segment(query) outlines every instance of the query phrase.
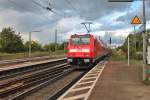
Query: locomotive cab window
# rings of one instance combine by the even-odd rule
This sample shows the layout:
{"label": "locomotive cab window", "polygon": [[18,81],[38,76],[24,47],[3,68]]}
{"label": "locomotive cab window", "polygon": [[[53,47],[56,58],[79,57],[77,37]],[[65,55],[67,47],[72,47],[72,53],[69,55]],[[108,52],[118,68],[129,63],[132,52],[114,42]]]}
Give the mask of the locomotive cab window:
{"label": "locomotive cab window", "polygon": [[72,37],[71,40],[72,44],[89,44],[90,42],[90,37],[88,36],[86,37]]}

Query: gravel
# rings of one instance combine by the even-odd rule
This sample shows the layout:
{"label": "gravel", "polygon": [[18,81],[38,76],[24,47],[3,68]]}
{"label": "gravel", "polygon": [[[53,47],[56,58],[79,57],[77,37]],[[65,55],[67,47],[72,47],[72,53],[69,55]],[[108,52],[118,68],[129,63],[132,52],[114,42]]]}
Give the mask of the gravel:
{"label": "gravel", "polygon": [[76,71],[72,73],[71,73],[63,78],[47,86],[32,94],[24,98],[24,100],[47,100],[47,98],[51,95],[55,94],[56,93],[70,82],[77,77],[83,73],[82,71]]}

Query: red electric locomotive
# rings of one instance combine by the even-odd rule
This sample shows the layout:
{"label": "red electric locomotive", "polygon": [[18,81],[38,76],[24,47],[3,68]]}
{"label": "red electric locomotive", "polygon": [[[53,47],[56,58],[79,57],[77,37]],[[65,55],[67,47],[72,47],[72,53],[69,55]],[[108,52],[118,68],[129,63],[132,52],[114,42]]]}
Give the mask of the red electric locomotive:
{"label": "red electric locomotive", "polygon": [[98,59],[103,57],[107,55],[108,52],[107,51],[106,46],[101,40],[94,37],[93,35],[89,34],[81,35],[77,35],[75,34],[70,37],[68,46],[67,51],[67,59],[70,64],[77,65],[87,64],[91,64],[95,63]]}

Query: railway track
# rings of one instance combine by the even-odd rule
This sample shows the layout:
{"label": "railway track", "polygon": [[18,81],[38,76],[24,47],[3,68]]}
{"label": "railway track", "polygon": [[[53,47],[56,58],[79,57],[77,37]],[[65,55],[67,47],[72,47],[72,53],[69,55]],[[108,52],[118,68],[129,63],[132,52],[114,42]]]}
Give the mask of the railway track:
{"label": "railway track", "polygon": [[[57,81],[52,84],[49,85],[41,89],[35,93],[31,94],[23,99],[24,100],[57,100],[58,96],[59,97],[72,86],[79,80],[87,73],[91,70],[76,70],[74,71],[68,75]],[[105,63],[103,61],[102,60],[101,64]]]}
{"label": "railway track", "polygon": [[66,62],[66,59],[65,58],[61,59],[48,62],[36,64],[35,65],[33,64],[34,65],[29,65],[22,67],[15,68],[7,70],[2,71],[4,70],[1,71],[0,69],[0,80],[3,80],[4,79],[13,77],[24,74],[28,73],[32,72],[31,73],[35,71],[45,69],[45,68],[53,66],[58,64],[59,63],[60,64]]}
{"label": "railway track", "polygon": [[24,58],[11,60],[1,60],[0,62],[0,66],[5,65],[9,65],[21,63],[32,61],[37,61],[49,59],[51,58],[48,56],[44,56],[42,57],[36,57]]}
{"label": "railway track", "polygon": [[[100,61],[96,63],[98,64],[93,65],[91,68],[92,69],[87,70],[81,74],[73,80],[68,84],[63,87],[62,89],[58,90],[58,92],[54,93],[56,94],[50,95],[48,96],[47,100],[56,100],[57,99],[63,94],[70,88],[75,84],[81,79],[88,76],[87,74],[90,72],[93,73],[90,71],[95,70],[95,71],[99,71],[96,69],[96,70],[95,69],[95,66],[97,69],[97,67],[97,66],[102,65],[103,65],[107,62],[105,61],[108,61],[110,57],[108,56],[104,58]],[[76,100],[81,100],[79,99],[73,99]],[[68,100],[70,99],[65,99]]]}
{"label": "railway track", "polygon": [[7,80],[0,84],[0,98],[11,99],[20,98],[18,97],[23,96],[19,94],[25,93],[23,95],[29,92],[30,91],[36,90],[38,88],[43,86],[47,83],[57,79],[68,73],[69,73],[75,69],[73,68],[69,68],[69,64],[68,66],[65,62],[64,64],[60,64],[49,68],[47,68],[33,72],[34,73],[27,74],[11,79]]}
{"label": "railway track", "polygon": [[[64,62],[67,60],[62,60],[54,62],[53,62],[46,64],[35,65],[34,68],[32,65],[31,67],[33,68],[26,68],[29,70],[24,70],[20,72],[14,73],[6,75],[6,76],[2,74],[1,78],[2,80],[0,83],[0,99],[9,100],[19,100],[28,97],[28,96],[37,92],[50,85],[57,83],[57,81],[62,80],[67,76],[72,75],[70,74],[76,71],[75,67],[71,67],[66,63]],[[55,93],[49,94],[47,99],[49,100],[53,100],[56,99],[64,92],[68,89],[79,80],[82,76],[88,72],[88,70],[86,70],[76,76],[71,80],[59,89]],[[27,100],[29,99],[24,99]]]}

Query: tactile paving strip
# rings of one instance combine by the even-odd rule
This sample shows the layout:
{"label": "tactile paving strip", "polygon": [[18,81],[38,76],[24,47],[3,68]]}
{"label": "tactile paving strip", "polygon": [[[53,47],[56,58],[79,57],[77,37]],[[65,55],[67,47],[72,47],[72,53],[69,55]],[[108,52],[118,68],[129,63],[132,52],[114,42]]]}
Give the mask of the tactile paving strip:
{"label": "tactile paving strip", "polygon": [[61,97],[57,99],[59,100],[87,100],[90,95],[92,91],[92,89],[93,89],[101,74],[105,66],[106,62],[101,62],[99,63],[91,70],[85,75],[74,85],[66,92],[61,96],[59,96]]}

